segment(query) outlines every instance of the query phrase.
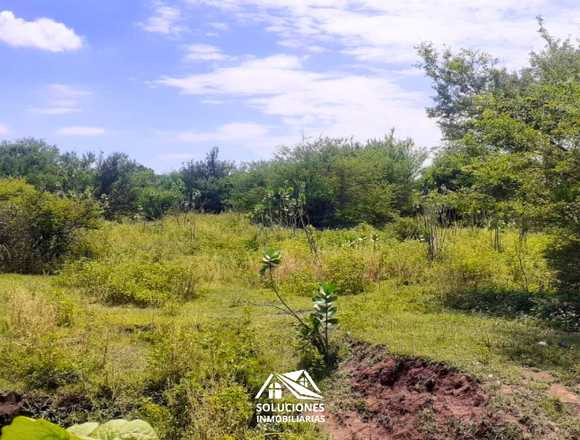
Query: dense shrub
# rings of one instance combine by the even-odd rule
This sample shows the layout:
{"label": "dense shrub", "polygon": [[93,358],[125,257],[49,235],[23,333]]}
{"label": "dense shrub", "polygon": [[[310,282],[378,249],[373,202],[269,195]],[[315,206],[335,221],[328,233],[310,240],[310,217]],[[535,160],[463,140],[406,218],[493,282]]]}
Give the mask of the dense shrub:
{"label": "dense shrub", "polygon": [[255,208],[263,214],[257,217],[267,219],[266,224],[280,217],[284,218],[289,210],[298,203],[300,213],[306,221],[318,227],[331,226],[350,226],[365,222],[377,225],[382,225],[392,220],[395,216],[411,212],[413,208],[412,196],[418,174],[426,154],[409,139],[400,140],[391,133],[383,138],[361,143],[346,139],[323,138],[281,150],[277,157],[271,161],[254,163],[236,173],[229,179],[232,186],[230,204],[234,209],[252,212]]}
{"label": "dense shrub", "polygon": [[281,285],[283,290],[292,294],[300,296],[312,297],[315,292],[317,291],[319,284],[311,271],[299,271],[294,273],[289,274]]}
{"label": "dense shrub", "polygon": [[412,284],[417,283],[425,279],[426,273],[428,266],[426,259],[425,244],[418,241],[406,241],[401,243],[389,243],[384,251],[382,251],[382,273],[384,278],[390,279],[394,279],[404,284]]}
{"label": "dense shrub", "polygon": [[445,296],[445,304],[454,308],[493,315],[515,318],[526,317],[540,319],[566,331],[580,331],[580,301],[575,294],[545,294],[495,289],[496,290],[467,291],[450,294]]}
{"label": "dense shrub", "polygon": [[392,223],[391,228],[397,238],[402,241],[405,240],[415,240],[420,239],[424,236],[424,231],[416,217],[401,217]]}
{"label": "dense shrub", "polygon": [[167,212],[170,209],[177,206],[180,198],[180,193],[175,190],[164,189],[151,186],[143,189],[140,193],[138,197],[137,203],[141,213],[148,220],[154,220],[163,217]]}
{"label": "dense shrub", "polygon": [[197,326],[194,334],[191,327],[177,324],[162,326],[155,332],[153,348],[148,363],[148,388],[152,394],[159,395],[169,410],[168,433],[167,438],[190,438],[194,439],[227,438],[245,438],[245,433],[249,430],[253,410],[252,398],[269,372],[259,346],[259,338],[248,319],[232,320],[223,319],[219,323]]}
{"label": "dense shrub", "polygon": [[0,179],[0,271],[7,272],[34,273],[50,272],[56,269],[79,241],[79,232],[84,229],[96,227],[100,211],[96,203],[89,198],[67,198],[39,191],[21,180],[9,179]]}
{"label": "dense shrub", "polygon": [[344,251],[331,256],[326,259],[326,278],[336,286],[336,291],[338,294],[345,295],[357,294],[363,292],[368,283],[366,276],[365,259],[353,258],[352,252]]}
{"label": "dense shrub", "polygon": [[101,301],[110,304],[133,304],[139,306],[159,306],[171,299],[185,301],[192,299],[196,294],[197,274],[191,266],[184,263],[175,262],[153,263],[136,260],[132,261],[94,260],[70,265],[64,270],[61,280],[66,284],[80,287],[96,297]]}

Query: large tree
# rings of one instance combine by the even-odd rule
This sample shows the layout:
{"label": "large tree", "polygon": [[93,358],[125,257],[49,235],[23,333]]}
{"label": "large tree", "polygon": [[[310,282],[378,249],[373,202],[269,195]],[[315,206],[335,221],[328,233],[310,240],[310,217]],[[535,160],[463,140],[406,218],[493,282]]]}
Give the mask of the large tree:
{"label": "large tree", "polygon": [[[560,236],[567,236],[578,244],[580,240],[580,46],[568,39],[560,40],[550,36],[540,20],[540,33],[545,42],[544,50],[531,53],[529,66],[509,75],[502,71],[484,76],[509,78],[509,81],[492,82],[469,96],[468,112],[462,105],[451,111],[452,117],[443,111],[430,113],[445,127],[450,120],[454,123],[453,140],[442,149],[425,175],[425,188],[437,191],[457,208],[466,211],[485,211],[492,219],[517,223],[524,231],[531,226],[558,228]],[[437,92],[436,103],[448,101],[447,89],[455,87],[454,80],[443,80],[451,83],[449,87],[439,87],[440,76],[433,74],[446,66],[432,63],[439,58],[423,50],[427,74],[433,78]],[[475,72],[490,72],[485,56],[477,62],[483,64],[469,69]],[[472,58],[463,52],[456,56],[463,60],[459,65],[470,64]],[[464,90],[472,90],[467,84]],[[443,109],[454,109],[445,105]],[[464,81],[470,82],[469,75]]]}
{"label": "large tree", "polygon": [[184,164],[178,173],[181,179],[185,196],[184,204],[186,209],[196,209],[203,212],[210,212],[217,213],[224,210],[229,192],[227,178],[235,168],[233,163],[219,159],[219,148],[213,147],[204,160],[198,161],[190,161]]}

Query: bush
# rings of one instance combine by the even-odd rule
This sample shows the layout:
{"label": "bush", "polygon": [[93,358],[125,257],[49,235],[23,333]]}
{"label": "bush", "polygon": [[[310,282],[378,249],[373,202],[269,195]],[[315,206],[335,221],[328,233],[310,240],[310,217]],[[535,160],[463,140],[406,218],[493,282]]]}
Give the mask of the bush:
{"label": "bush", "polygon": [[428,263],[426,257],[425,244],[417,241],[406,241],[401,243],[394,242],[381,254],[382,264],[382,276],[386,278],[393,278],[403,284],[412,284],[420,282],[425,279]]}
{"label": "bush", "polygon": [[40,295],[32,295],[25,291],[16,290],[8,294],[4,319],[0,323],[5,330],[9,338],[6,342],[0,345],[0,372],[7,374],[12,382],[22,382],[28,389],[37,389],[54,390],[61,386],[79,382],[82,376],[80,363],[70,358],[58,336],[59,327],[68,325],[61,309],[61,302],[48,299]]}
{"label": "bush", "polygon": [[393,231],[395,235],[398,239],[402,241],[407,240],[418,240],[422,238],[424,234],[424,229],[420,224],[417,218],[413,217],[400,217],[395,221],[394,221],[390,227]]}
{"label": "bush", "polygon": [[326,259],[326,273],[325,278],[331,281],[336,287],[336,293],[343,295],[348,295],[357,294],[363,292],[368,283],[366,275],[366,269],[365,260],[354,256],[352,252],[343,251]]}
{"label": "bush", "polygon": [[180,193],[174,190],[168,190],[151,187],[147,187],[140,192],[137,202],[139,208],[145,218],[149,220],[161,219],[170,209],[177,206],[180,197]]}
{"label": "bush", "polygon": [[172,389],[169,395],[169,404],[178,418],[173,428],[176,433],[181,429],[185,434],[182,438],[195,440],[214,439],[224,439],[224,440],[245,438],[249,431],[253,410],[252,400],[247,390],[238,384],[225,382],[199,384],[191,380],[183,380],[180,384]]}
{"label": "bush", "polygon": [[34,273],[52,272],[61,264],[66,256],[71,253],[79,238],[79,231],[88,228],[96,228],[100,210],[96,202],[88,198],[68,198],[38,191],[20,179],[0,179],[0,271],[5,272]]}
{"label": "bush", "polygon": [[101,301],[108,304],[133,304],[139,306],[159,306],[170,300],[180,300],[185,301],[193,299],[196,295],[196,288],[198,276],[191,266],[177,262],[155,263],[140,261],[127,261],[117,262],[113,260],[104,260],[100,261],[85,261],[67,266],[61,278],[62,282],[66,285],[81,287],[86,291],[95,296]]}
{"label": "bush", "polygon": [[308,297],[312,297],[317,290],[318,290],[319,284],[312,273],[307,271],[301,271],[289,274],[285,280],[281,284],[283,291],[288,292],[295,295]]}
{"label": "bush", "polygon": [[160,397],[170,412],[167,438],[207,439],[220,438],[245,438],[245,433],[249,428],[253,410],[251,400],[271,368],[260,349],[260,338],[247,317],[242,319],[221,319],[214,324],[192,326],[176,322],[161,326],[155,331],[153,347],[149,358],[147,388],[151,395]]}

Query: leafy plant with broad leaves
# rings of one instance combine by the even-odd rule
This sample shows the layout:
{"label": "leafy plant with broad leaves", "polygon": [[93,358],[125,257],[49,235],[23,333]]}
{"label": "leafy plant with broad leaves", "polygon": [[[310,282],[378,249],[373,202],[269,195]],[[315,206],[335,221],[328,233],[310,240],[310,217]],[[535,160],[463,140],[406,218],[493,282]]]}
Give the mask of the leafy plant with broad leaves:
{"label": "leafy plant with broad leaves", "polygon": [[74,425],[66,429],[50,422],[42,419],[37,420],[26,417],[16,417],[11,424],[2,428],[1,440],[159,440],[159,439],[153,428],[146,422],[142,420],[135,420],[129,421],[121,419],[112,420],[102,424],[91,422]]}
{"label": "leafy plant with broad leaves", "polygon": [[328,283],[324,283],[319,286],[318,292],[314,295],[313,300],[314,309],[309,316],[307,321],[307,325],[299,329],[299,333],[302,340],[313,345],[322,356],[327,365],[332,364],[334,352],[331,346],[329,335],[331,328],[337,325],[338,321],[336,314],[337,309],[336,302],[337,297],[335,293],[336,287],[332,284]]}
{"label": "leafy plant with broad leaves", "polygon": [[313,298],[314,309],[308,317],[304,319],[290,306],[282,296],[273,274],[275,269],[281,264],[282,259],[280,250],[268,250],[263,254],[262,261],[261,274],[268,277],[270,287],[276,296],[281,305],[273,305],[294,318],[297,322],[300,338],[308,344],[311,344],[322,356],[326,364],[331,364],[333,355],[329,337],[330,329],[338,323],[336,316],[337,307],[336,302],[337,297],[335,293],[336,288],[333,284],[327,283],[320,284],[318,291]]}

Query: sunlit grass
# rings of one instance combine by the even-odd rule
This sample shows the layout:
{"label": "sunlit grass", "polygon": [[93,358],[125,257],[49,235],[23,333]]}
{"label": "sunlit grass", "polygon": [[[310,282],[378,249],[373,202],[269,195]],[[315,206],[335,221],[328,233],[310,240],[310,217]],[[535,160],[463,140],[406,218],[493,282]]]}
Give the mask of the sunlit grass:
{"label": "sunlit grass", "polygon": [[[317,232],[321,263],[311,255],[305,237],[298,231],[259,228],[238,215],[169,217],[157,223],[111,224],[88,235],[93,261],[106,274],[123,279],[123,262],[187,266],[196,276],[194,299],[167,296],[157,307],[140,307],[132,304],[112,305],[93,292],[90,274],[80,283],[72,282],[67,270],[82,270],[82,266],[72,266],[59,276],[0,275],[0,336],[5,356],[0,362],[0,388],[26,392],[36,388],[49,394],[81,393],[93,402],[92,418],[110,418],[116,411],[155,422],[171,438],[171,425],[191,423],[177,418],[184,387],[193,386],[226,395],[242,382],[247,392],[247,405],[256,386],[272,371],[286,371],[298,368],[300,357],[293,320],[271,305],[277,300],[258,274],[261,253],[268,248],[282,249],[282,265],[274,272],[289,303],[302,314],[311,311],[311,291],[318,281],[336,281],[347,289],[365,289],[361,294],[339,296],[337,338],[346,336],[387,346],[392,354],[423,357],[457,367],[490,384],[507,383],[525,387],[532,411],[542,411],[556,423],[571,423],[569,418],[541,409],[546,386],[530,385],[526,375],[531,368],[548,372],[564,384],[573,385],[580,376],[578,350],[580,339],[577,333],[565,333],[552,323],[523,315],[474,313],[451,308],[444,299],[463,285],[475,292],[485,288],[517,293],[523,290],[521,269],[525,271],[529,294],[550,294],[551,274],[541,253],[548,239],[540,234],[529,236],[526,253],[520,261],[514,254],[516,232],[505,233],[503,253],[493,251],[487,231],[455,230],[449,237],[440,260],[427,262],[425,245],[419,241],[399,242],[391,230],[376,231],[378,242],[357,239],[371,234],[366,226],[349,230]],[[218,429],[221,418],[208,395],[205,424],[194,429]],[[88,415],[81,413],[66,416],[65,426]],[[294,438],[321,438],[309,428]],[[241,377],[228,377],[242,363]],[[30,310],[26,319],[17,319],[19,310]],[[332,387],[332,376],[322,383]]]}

